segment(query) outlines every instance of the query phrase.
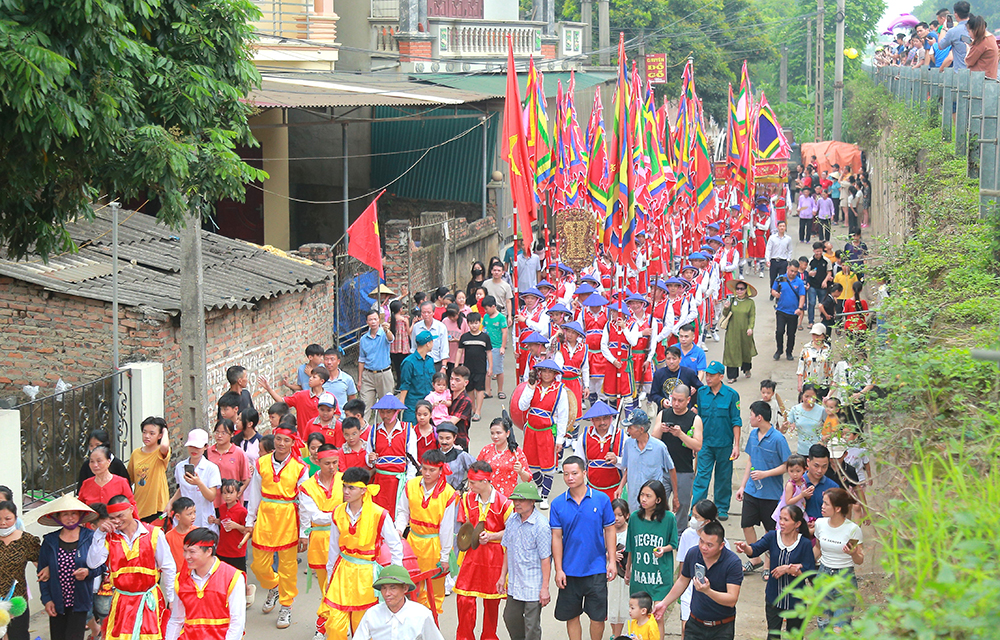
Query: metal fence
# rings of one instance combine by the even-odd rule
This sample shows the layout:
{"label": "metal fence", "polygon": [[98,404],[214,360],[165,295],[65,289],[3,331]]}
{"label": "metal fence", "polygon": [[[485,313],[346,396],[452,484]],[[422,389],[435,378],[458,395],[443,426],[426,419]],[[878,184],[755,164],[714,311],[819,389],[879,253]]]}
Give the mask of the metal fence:
{"label": "metal fence", "polygon": [[21,426],[21,441],[22,489],[26,505],[46,500],[70,491],[75,492],[79,470],[87,458],[89,433],[97,429],[104,429],[110,434],[113,453],[121,459],[127,458],[133,448],[128,408],[132,392],[130,370],[123,370],[118,372],[55,394],[33,400],[13,408],[20,412]]}
{"label": "metal fence", "polygon": [[996,208],[1000,195],[1000,145],[998,141],[998,120],[1000,116],[1000,82],[986,79],[983,71],[955,70],[948,68],[943,72],[938,69],[885,66],[878,68],[866,68],[876,83],[887,88],[889,92],[910,106],[920,109],[940,107],[943,141],[953,142],[956,155],[968,159],[968,177],[979,179],[980,214],[983,218]]}
{"label": "metal fence", "polygon": [[366,314],[375,302],[370,293],[379,286],[379,274],[355,258],[344,253],[346,246],[341,244],[334,248],[337,253],[334,257],[335,311],[334,336],[337,344],[342,352],[342,367],[350,371],[357,362],[357,346],[361,334],[366,328]]}

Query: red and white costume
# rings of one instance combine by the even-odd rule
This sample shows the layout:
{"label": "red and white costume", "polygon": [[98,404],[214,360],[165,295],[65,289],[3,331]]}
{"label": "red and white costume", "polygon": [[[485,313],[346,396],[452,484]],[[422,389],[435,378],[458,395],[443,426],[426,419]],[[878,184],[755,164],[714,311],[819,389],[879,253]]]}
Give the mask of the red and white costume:
{"label": "red and white costume", "polygon": [[561,380],[566,389],[574,395],[577,401],[575,413],[569,416],[569,424],[572,425],[582,415],[583,407],[583,389],[589,389],[589,349],[584,339],[578,338],[575,346],[571,346],[567,341],[560,341],[557,351],[554,356],[554,361],[564,369]]}
{"label": "red and white costume", "polygon": [[244,603],[246,597],[245,576],[242,572],[216,558],[207,578],[198,580],[199,585],[189,571],[178,575],[175,582],[176,598],[172,606],[172,614],[167,626],[165,640],[226,640],[228,636],[242,637],[245,626],[245,606],[237,606]]}
{"label": "red and white costume", "polygon": [[[620,330],[618,320],[611,320],[605,326],[602,334],[601,345],[601,351],[607,361],[603,385],[603,392],[609,396],[631,396],[635,391],[633,384],[634,376],[632,367],[631,350],[638,343],[639,335],[639,330],[636,324],[627,320],[624,324],[624,328]],[[620,362],[620,367],[613,366],[615,361]]]}
{"label": "red and white costume", "polygon": [[730,248],[722,248],[719,252],[717,257],[718,263],[722,278],[721,285],[724,291],[727,283],[731,280],[735,278],[739,270],[739,265],[741,257],[738,248],[734,246]]}
{"label": "red and white costume", "polygon": [[[475,598],[483,598],[484,614],[481,640],[496,640],[499,617],[499,602],[505,597],[497,591],[504,551],[499,540],[482,544],[466,551],[453,590],[457,597],[458,626],[455,640],[476,640],[475,631],[477,614]],[[484,531],[488,533],[504,532],[506,520],[513,512],[513,503],[494,488],[488,502],[482,502],[477,493],[469,491],[461,499],[458,510],[458,523],[484,523]]]}
{"label": "red and white costume", "polygon": [[622,474],[616,465],[606,461],[607,454],[612,453],[620,459],[622,455],[625,436],[621,431],[616,431],[613,425],[609,426],[608,432],[604,436],[600,435],[594,426],[590,425],[584,429],[580,436],[576,449],[582,456],[587,463],[587,475],[588,485],[595,490],[604,492],[613,501],[615,492],[622,480]]}
{"label": "red and white costume", "polygon": [[371,431],[369,443],[377,457],[374,466],[374,472],[371,483],[380,486],[379,493],[372,498],[374,503],[387,510],[390,515],[395,513],[397,501],[403,494],[406,480],[416,476],[415,460],[418,460],[416,440],[411,436],[414,430],[412,425],[402,422],[397,418],[390,428],[384,422],[379,424]]}
{"label": "red and white costume", "polygon": [[601,309],[595,314],[592,307],[585,307],[583,314],[583,320],[582,324],[586,332],[586,340],[589,354],[588,359],[590,382],[589,389],[590,393],[597,393],[600,388],[595,385],[602,384],[607,366],[607,361],[601,349],[601,345],[604,328],[608,322],[607,310]]}
{"label": "red and white costume", "polygon": [[566,392],[564,385],[556,381],[544,388],[539,381],[532,390],[530,386],[523,391],[518,400],[519,409],[527,412],[523,447],[530,468],[543,474],[553,474],[557,463],[555,447],[557,442],[562,442],[567,429],[569,404],[565,396]]}
{"label": "red and white costume", "polygon": [[526,316],[525,322],[515,321],[515,330],[517,334],[517,376],[520,380],[526,371],[525,367],[528,356],[528,348],[522,341],[534,330],[544,336],[548,336],[549,328],[549,318],[546,312],[547,308],[542,300],[533,307],[524,309],[522,313]]}

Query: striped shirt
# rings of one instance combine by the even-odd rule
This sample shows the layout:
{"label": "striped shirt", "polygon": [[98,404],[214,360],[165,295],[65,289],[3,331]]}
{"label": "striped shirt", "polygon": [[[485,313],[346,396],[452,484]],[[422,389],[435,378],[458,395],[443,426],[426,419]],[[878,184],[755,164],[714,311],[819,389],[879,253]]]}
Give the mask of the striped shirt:
{"label": "striped shirt", "polygon": [[525,522],[515,511],[507,519],[501,543],[507,551],[508,569],[508,595],[515,600],[523,602],[535,602],[539,601],[542,578],[541,561],[551,556],[551,532],[549,524],[536,508]]}

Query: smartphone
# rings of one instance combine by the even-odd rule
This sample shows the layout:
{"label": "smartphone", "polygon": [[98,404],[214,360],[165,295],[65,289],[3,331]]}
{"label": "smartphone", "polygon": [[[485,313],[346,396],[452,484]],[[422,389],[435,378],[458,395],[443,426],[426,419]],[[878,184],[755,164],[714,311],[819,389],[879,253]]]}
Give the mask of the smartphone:
{"label": "smartphone", "polygon": [[853,550],[859,543],[859,539],[850,539],[848,542],[848,547]]}
{"label": "smartphone", "polygon": [[695,577],[700,581],[705,580],[706,571],[706,567],[699,563],[695,563]]}
{"label": "smartphone", "polygon": [[195,466],[191,464],[185,464],[184,468],[185,474],[195,475]]}
{"label": "smartphone", "polygon": [[946,22],[948,28],[950,29],[954,27],[954,25],[953,18],[949,15]]}

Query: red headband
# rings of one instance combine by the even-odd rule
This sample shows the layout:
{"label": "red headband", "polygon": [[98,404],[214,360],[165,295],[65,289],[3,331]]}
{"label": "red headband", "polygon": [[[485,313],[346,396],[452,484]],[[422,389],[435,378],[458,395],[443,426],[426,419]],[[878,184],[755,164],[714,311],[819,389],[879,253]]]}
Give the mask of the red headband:
{"label": "red headband", "polygon": [[109,504],[106,509],[109,514],[114,513],[118,513],[131,510],[133,505],[126,501],[114,504]]}
{"label": "red headband", "polygon": [[488,481],[490,478],[490,474],[482,471],[473,470],[469,470],[467,474],[468,480],[473,481]]}
{"label": "red headband", "polygon": [[453,473],[450,467],[446,462],[434,463],[430,463],[425,461],[421,464],[424,464],[430,467],[436,467],[442,470],[442,474],[445,478]]}
{"label": "red headband", "polygon": [[339,451],[335,449],[330,450],[317,451],[316,455],[317,459],[321,459],[320,460],[328,458],[335,457],[339,455]]}
{"label": "red headband", "polygon": [[188,544],[185,543],[185,546],[192,546],[210,548],[215,547],[216,543],[207,540],[205,541],[201,541]]}
{"label": "red headband", "polygon": [[291,453],[297,460],[301,460],[301,454],[300,450],[305,446],[298,434],[290,429],[282,427],[279,427],[272,430],[273,435],[282,435],[291,438],[293,442]]}

